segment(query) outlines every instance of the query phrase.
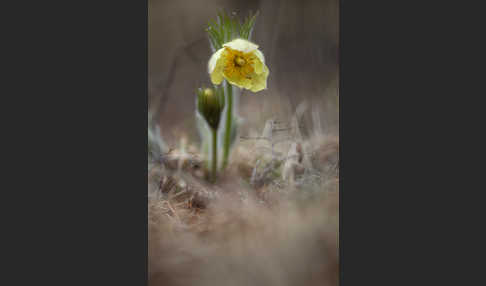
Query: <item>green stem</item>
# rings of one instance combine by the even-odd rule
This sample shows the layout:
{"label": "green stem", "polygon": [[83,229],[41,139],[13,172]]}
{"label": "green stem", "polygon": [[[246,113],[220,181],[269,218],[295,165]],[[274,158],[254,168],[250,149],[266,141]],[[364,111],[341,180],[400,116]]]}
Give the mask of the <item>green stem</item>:
{"label": "green stem", "polygon": [[230,83],[226,82],[227,92],[226,91],[227,96],[226,98],[227,110],[227,114],[224,138],[223,155],[223,168],[225,168],[228,162],[229,151],[231,142],[231,133],[232,119],[233,117],[232,112],[233,106],[232,108],[233,101],[232,86]]}
{"label": "green stem", "polygon": [[217,165],[217,129],[212,129],[212,171],[211,178],[214,183],[216,179]]}

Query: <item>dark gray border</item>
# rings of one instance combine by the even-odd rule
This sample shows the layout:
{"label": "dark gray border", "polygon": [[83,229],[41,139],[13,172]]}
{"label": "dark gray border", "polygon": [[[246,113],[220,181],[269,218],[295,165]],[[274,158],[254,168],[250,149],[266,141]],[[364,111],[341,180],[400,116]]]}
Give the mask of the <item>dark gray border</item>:
{"label": "dark gray border", "polygon": [[5,47],[10,48],[2,65],[8,75],[1,83],[10,90],[1,97],[10,101],[1,105],[12,112],[3,122],[10,127],[2,129],[2,141],[12,145],[1,149],[8,150],[1,160],[5,165],[2,182],[6,184],[1,208],[12,207],[4,217],[12,223],[3,224],[3,245],[9,246],[1,255],[9,264],[2,278],[10,279],[2,285],[30,285],[26,280],[34,280],[34,284],[63,285],[146,285],[147,277],[147,134],[147,1],[94,1],[18,3],[19,7],[3,9],[13,18],[6,21],[11,39],[5,32],[1,38]]}

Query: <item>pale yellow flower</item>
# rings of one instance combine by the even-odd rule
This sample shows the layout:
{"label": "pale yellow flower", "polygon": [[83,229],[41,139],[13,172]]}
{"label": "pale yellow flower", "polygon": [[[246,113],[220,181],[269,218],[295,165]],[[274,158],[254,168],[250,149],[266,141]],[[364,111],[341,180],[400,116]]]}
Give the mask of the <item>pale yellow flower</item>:
{"label": "pale yellow flower", "polygon": [[253,92],[257,92],[266,88],[269,71],[265,63],[264,57],[262,52],[258,50],[258,45],[243,39],[236,39],[223,45],[223,47],[214,53],[210,59],[208,65],[208,70],[213,84],[221,84],[223,78],[233,85],[250,90]]}

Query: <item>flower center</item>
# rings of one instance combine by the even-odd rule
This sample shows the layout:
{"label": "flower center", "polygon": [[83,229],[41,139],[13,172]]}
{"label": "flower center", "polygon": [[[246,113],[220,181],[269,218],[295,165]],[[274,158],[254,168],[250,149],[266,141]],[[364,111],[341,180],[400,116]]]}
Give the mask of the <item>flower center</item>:
{"label": "flower center", "polygon": [[246,62],[244,58],[239,56],[236,56],[235,59],[235,64],[241,67],[241,66],[245,65]]}

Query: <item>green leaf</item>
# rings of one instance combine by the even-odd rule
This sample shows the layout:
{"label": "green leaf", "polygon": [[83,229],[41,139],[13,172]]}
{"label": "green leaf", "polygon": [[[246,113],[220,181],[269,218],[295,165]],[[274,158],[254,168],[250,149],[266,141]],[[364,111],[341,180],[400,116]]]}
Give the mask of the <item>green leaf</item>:
{"label": "green leaf", "polygon": [[232,40],[239,37],[250,40],[251,35],[256,19],[256,18],[259,13],[258,11],[254,14],[250,11],[249,15],[244,19],[242,24],[237,17],[233,15],[230,15],[222,10],[217,12],[217,16],[215,20],[208,21],[208,27],[206,31],[208,34],[209,40],[212,46],[213,52],[221,48],[222,48],[223,44]]}

